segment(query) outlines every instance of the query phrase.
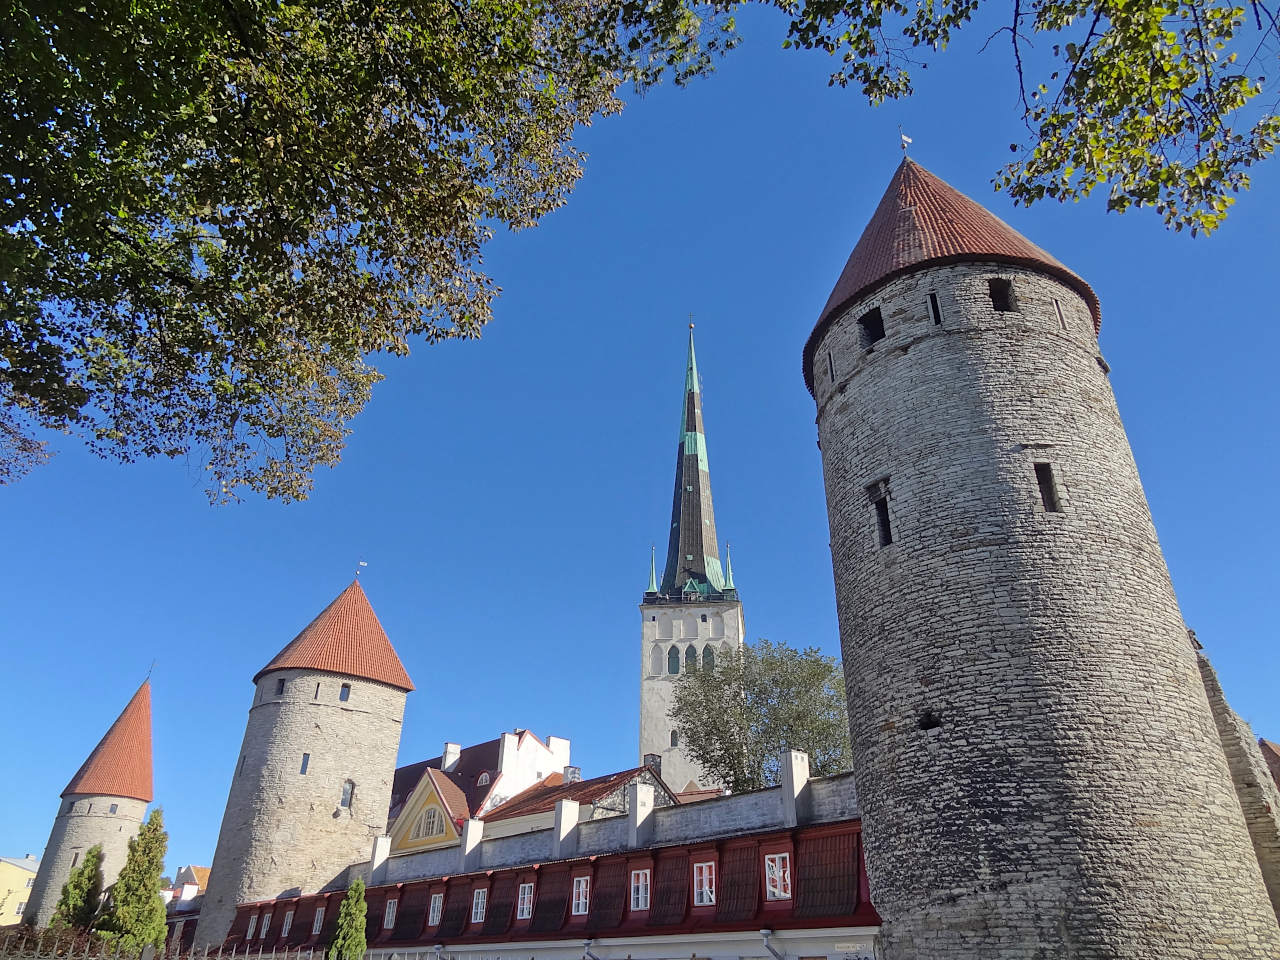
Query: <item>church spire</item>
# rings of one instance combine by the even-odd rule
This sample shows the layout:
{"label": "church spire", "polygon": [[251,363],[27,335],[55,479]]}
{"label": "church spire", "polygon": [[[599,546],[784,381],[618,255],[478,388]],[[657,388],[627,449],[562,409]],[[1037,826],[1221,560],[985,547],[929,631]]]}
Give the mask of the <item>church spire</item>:
{"label": "church spire", "polygon": [[723,592],[725,586],[718,553],[703,421],[701,392],[693,340],[693,325],[690,324],[688,355],[680,435],[677,454],[672,516],[666,564],[659,591],[667,597],[679,597],[688,592],[707,597]]}

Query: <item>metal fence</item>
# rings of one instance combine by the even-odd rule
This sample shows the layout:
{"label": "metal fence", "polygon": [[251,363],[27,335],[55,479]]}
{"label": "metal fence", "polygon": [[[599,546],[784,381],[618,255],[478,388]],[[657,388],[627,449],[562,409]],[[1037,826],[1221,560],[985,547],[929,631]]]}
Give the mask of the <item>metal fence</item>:
{"label": "metal fence", "polygon": [[184,950],[175,946],[158,951],[149,946],[143,950],[141,957],[121,951],[118,946],[90,935],[48,931],[42,933],[18,932],[7,934],[0,930],[0,960],[325,960],[324,948],[302,948],[295,950],[255,950],[250,947],[212,950],[208,948]]}

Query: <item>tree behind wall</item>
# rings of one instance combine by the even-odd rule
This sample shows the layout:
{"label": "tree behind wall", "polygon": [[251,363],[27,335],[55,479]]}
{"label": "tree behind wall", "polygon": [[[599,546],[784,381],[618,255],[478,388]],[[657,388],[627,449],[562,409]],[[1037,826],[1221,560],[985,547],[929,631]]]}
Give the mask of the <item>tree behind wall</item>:
{"label": "tree behind wall", "polygon": [[367,948],[366,931],[367,908],[365,900],[365,884],[358,876],[352,882],[340,907],[336,934],[329,951],[328,960],[361,960]]}
{"label": "tree behind wall", "polygon": [[163,948],[166,933],[164,904],[160,897],[160,884],[168,834],[164,831],[162,811],[156,808],[136,836],[129,841],[126,862],[110,893],[108,906],[97,926],[104,937],[117,945],[122,953],[136,955],[148,944],[154,944],[158,951]]}
{"label": "tree behind wall", "polygon": [[814,648],[799,650],[763,639],[727,657],[713,669],[691,669],[676,678],[671,716],[686,752],[714,778],[736,793],[775,785],[780,779],[779,754],[786,747],[809,753],[811,774],[824,776],[846,771],[851,760],[843,678],[839,662]]}
{"label": "tree behind wall", "polygon": [[101,867],[103,854],[101,845],[93,845],[86,853],[83,861],[73,869],[62,890],[50,923],[51,927],[67,927],[86,929],[92,925],[100,906],[103,887],[103,878]]}

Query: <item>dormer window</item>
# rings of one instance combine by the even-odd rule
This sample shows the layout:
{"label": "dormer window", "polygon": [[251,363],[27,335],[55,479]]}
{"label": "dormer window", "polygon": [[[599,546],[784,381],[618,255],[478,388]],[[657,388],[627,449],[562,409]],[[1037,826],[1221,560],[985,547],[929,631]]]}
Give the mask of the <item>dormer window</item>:
{"label": "dormer window", "polygon": [[476,782],[477,786],[485,786],[489,785],[491,781],[490,774],[487,772],[482,772]]}

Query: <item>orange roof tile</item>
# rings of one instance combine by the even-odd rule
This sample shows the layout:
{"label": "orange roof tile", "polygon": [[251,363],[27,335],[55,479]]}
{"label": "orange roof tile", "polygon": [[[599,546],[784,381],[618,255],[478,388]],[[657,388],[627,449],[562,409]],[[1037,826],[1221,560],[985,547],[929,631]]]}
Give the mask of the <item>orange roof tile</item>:
{"label": "orange roof tile", "polygon": [[471,811],[466,794],[447,774],[439,770],[428,767],[425,771],[425,775],[430,778],[437,794],[451,816],[455,821],[470,819]]}
{"label": "orange roof tile", "polygon": [[406,690],[415,689],[360,585],[356,579],[254,677],[254,682],[271,670],[293,668],[314,669],[368,679]]}
{"label": "orange roof tile", "polygon": [[1258,743],[1264,759],[1278,787],[1280,787],[1280,746],[1263,738],[1259,738]]}
{"label": "orange roof tile", "polygon": [[73,777],[61,795],[84,794],[128,797],[150,802],[153,798],[151,716],[151,694],[149,681],[144,681],[122,712]]}
{"label": "orange roof tile", "polygon": [[908,158],[903,160],[852,252],[821,313],[820,318],[805,348],[805,376],[808,383],[812,352],[827,327],[847,304],[871,293],[876,288],[902,274],[923,266],[975,260],[995,261],[1034,267],[1045,271],[1078,291],[1090,308],[1096,327],[1100,324],[1100,306],[1096,295],[1088,284],[1045,251],[1039,248],[990,212]]}

